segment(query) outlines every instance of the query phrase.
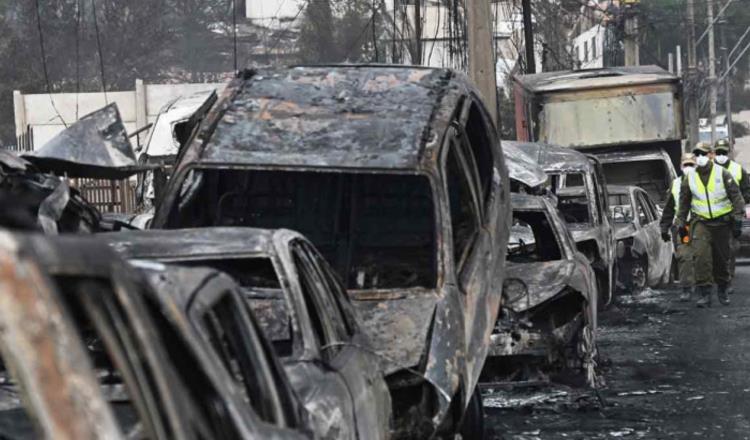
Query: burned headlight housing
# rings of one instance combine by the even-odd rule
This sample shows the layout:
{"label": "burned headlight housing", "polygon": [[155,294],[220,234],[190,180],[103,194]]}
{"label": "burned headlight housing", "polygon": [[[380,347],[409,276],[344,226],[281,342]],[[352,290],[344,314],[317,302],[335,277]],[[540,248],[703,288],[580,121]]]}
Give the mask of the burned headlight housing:
{"label": "burned headlight housing", "polygon": [[503,286],[503,297],[507,303],[513,303],[527,296],[528,294],[528,288],[526,284],[521,280],[516,278],[505,279]]}

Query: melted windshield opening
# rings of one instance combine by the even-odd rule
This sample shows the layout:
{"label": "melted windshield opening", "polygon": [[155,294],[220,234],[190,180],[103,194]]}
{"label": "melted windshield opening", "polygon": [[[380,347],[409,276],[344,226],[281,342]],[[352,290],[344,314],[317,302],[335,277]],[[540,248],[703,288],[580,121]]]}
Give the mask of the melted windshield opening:
{"label": "melted windshield opening", "polygon": [[553,261],[562,259],[562,254],[557,237],[551,223],[543,211],[513,211],[513,221],[508,246],[508,260],[515,263],[529,263]]}
{"label": "melted windshield opening", "polygon": [[427,177],[419,175],[267,170],[206,170],[193,172],[183,184],[180,199],[170,214],[169,227],[242,226],[264,228],[289,228],[304,234],[333,266],[352,289],[435,288],[437,280],[437,267],[435,229],[435,210],[430,183]]}

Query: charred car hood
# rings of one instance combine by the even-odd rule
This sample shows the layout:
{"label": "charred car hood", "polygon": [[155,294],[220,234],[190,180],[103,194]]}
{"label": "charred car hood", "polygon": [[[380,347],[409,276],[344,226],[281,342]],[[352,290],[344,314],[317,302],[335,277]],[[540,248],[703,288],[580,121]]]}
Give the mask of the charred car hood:
{"label": "charred car hood", "polygon": [[61,132],[37,150],[26,154],[23,157],[34,164],[43,171],[58,174],[66,174],[71,177],[114,179],[122,179],[148,168],[137,164],[136,157],[118,110],[117,105],[113,103],[82,118]]}
{"label": "charred car hood", "polygon": [[531,188],[542,188],[548,181],[548,177],[546,173],[535,160],[524,151],[518,147],[516,143],[503,140],[502,145],[510,178],[521,184],[525,185]]}
{"label": "charred car hood", "polygon": [[378,298],[378,292],[351,292],[354,305],[362,322],[362,329],[367,335],[373,348],[381,357],[386,375],[407,368],[413,368],[420,364],[426,348],[429,329],[433,319],[434,312],[440,298],[434,290],[421,290],[395,294],[391,291],[383,292],[382,297]]}
{"label": "charred car hood", "polygon": [[512,303],[506,303],[505,306],[518,313],[532,309],[557,296],[565,287],[569,286],[581,292],[588,292],[585,283],[575,271],[576,263],[570,260],[561,260],[557,261],[534,263],[508,263],[507,272],[507,278],[521,280],[526,286],[528,290],[528,295],[521,298]]}

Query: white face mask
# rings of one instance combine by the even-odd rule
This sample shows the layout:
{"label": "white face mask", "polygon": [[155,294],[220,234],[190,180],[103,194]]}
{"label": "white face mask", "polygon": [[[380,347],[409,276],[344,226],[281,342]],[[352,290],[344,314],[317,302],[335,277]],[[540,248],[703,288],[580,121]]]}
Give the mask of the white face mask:
{"label": "white face mask", "polygon": [[693,167],[683,167],[682,169],[683,175],[687,175],[695,171],[695,168]]}
{"label": "white face mask", "polygon": [[702,156],[697,156],[696,158],[696,162],[699,167],[703,167],[707,165],[709,163],[709,159],[708,156],[704,156],[706,155]]}
{"label": "white face mask", "polygon": [[720,154],[715,157],[715,162],[721,165],[724,165],[729,160],[728,156],[723,154]]}

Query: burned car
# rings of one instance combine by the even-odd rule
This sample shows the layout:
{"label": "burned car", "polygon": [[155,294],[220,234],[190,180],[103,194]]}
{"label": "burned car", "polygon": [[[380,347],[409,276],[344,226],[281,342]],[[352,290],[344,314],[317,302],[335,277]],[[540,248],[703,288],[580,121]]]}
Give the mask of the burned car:
{"label": "burned car", "polygon": [[[241,287],[241,304],[253,311],[262,329],[271,342],[289,377],[292,385],[313,417],[320,439],[387,438],[390,429],[391,405],[380,362],[363,333],[346,291],[329,266],[309,242],[296,232],[236,228],[207,228],[184,230],[154,230],[101,234],[100,238],[129,260],[141,261],[148,260],[191,267],[202,266],[212,267],[231,275]],[[225,300],[213,293],[188,290],[191,294],[179,300],[179,304],[191,321],[210,338],[215,332],[211,326],[220,324],[223,319],[212,320],[209,313],[222,301],[237,304],[237,300],[229,297]],[[162,290],[174,290],[184,282],[175,281],[170,283],[158,283]],[[241,355],[242,348],[232,350],[235,356]],[[227,328],[222,333],[237,331]]]}
{"label": "burned car", "polygon": [[665,197],[672,183],[677,176],[672,160],[667,152],[661,149],[653,150],[635,150],[600,153],[596,156],[601,162],[606,176],[608,185],[631,186],[636,186],[644,189],[655,202],[663,207],[667,201]]}
{"label": "burned car", "polygon": [[639,187],[610,185],[608,188],[611,213],[616,230],[617,284],[619,290],[637,292],[649,287],[655,287],[671,282],[674,264],[673,243],[662,241],[659,223],[661,214],[647,192]]}
{"label": "burned car", "polygon": [[750,263],[750,205],[746,205],[745,210],[745,216],[742,221],[742,234],[737,240],[736,246],[738,247],[737,252],[737,264],[746,264]]}
{"label": "burned car", "polygon": [[141,150],[136,150],[140,163],[156,165],[156,168],[143,174],[136,191],[137,202],[144,211],[153,211],[155,202],[160,198],[171,170],[181,149],[188,141],[200,123],[217,99],[216,91],[208,90],[177,98],[171,101],[162,108],[151,129],[145,147]]}
{"label": "burned car", "polygon": [[[556,367],[582,368],[588,384],[594,385],[596,348],[595,340],[597,321],[597,290],[595,274],[587,258],[578,250],[559,212],[549,197],[523,194],[512,194],[513,210],[513,223],[508,249],[506,278],[503,290],[504,300],[491,339],[490,353],[485,368],[485,380],[518,379],[535,363],[541,368]],[[508,358],[515,358],[522,361],[521,365]]]}
{"label": "burned car", "polygon": [[246,71],[228,85],[189,145],[183,150],[152,224],[154,228],[185,228],[229,225],[300,230],[316,247],[342,278],[377,353],[385,360],[396,420],[396,434],[414,438],[458,431],[463,416],[473,439],[481,435],[481,400],[474,392],[500,304],[510,212],[506,170],[495,128],[473,86],[463,75],[446,69],[388,66],[330,66]]}
{"label": "burned car", "polygon": [[588,258],[596,273],[600,307],[608,305],[613,297],[615,286],[614,261],[615,240],[610,217],[606,184],[601,165],[595,157],[585,155],[572,149],[538,143],[517,143],[518,147],[536,159],[539,164],[551,178],[551,183],[558,200],[558,207],[580,251]]}
{"label": "burned car", "polygon": [[[267,357],[273,352],[255,352],[254,365],[247,365],[238,357],[237,364],[225,365],[210,352],[173,299],[151,286],[144,272],[130,267],[103,243],[89,237],[73,236],[57,237],[12,235],[4,231],[0,233],[0,350],[3,356],[3,404],[0,413],[2,436],[10,438],[102,438],[199,439],[312,438],[303,407],[294,404],[294,396],[273,377],[274,367]],[[201,290],[232,289],[233,284],[226,275],[207,269],[190,269],[190,273],[171,273],[169,268],[159,268],[157,277],[176,277],[183,286]],[[222,336],[226,349],[234,349],[239,342],[259,347],[261,335],[247,331]],[[227,312],[223,324],[232,325],[232,317],[248,315],[239,307]],[[246,382],[239,385],[232,375],[239,368],[247,368]]]}
{"label": "burned car", "polygon": [[102,215],[73,188],[68,185],[67,180],[48,173],[44,173],[31,163],[7,150],[0,149],[0,225],[13,229],[36,230],[51,234],[70,232],[86,233],[97,231]]}

